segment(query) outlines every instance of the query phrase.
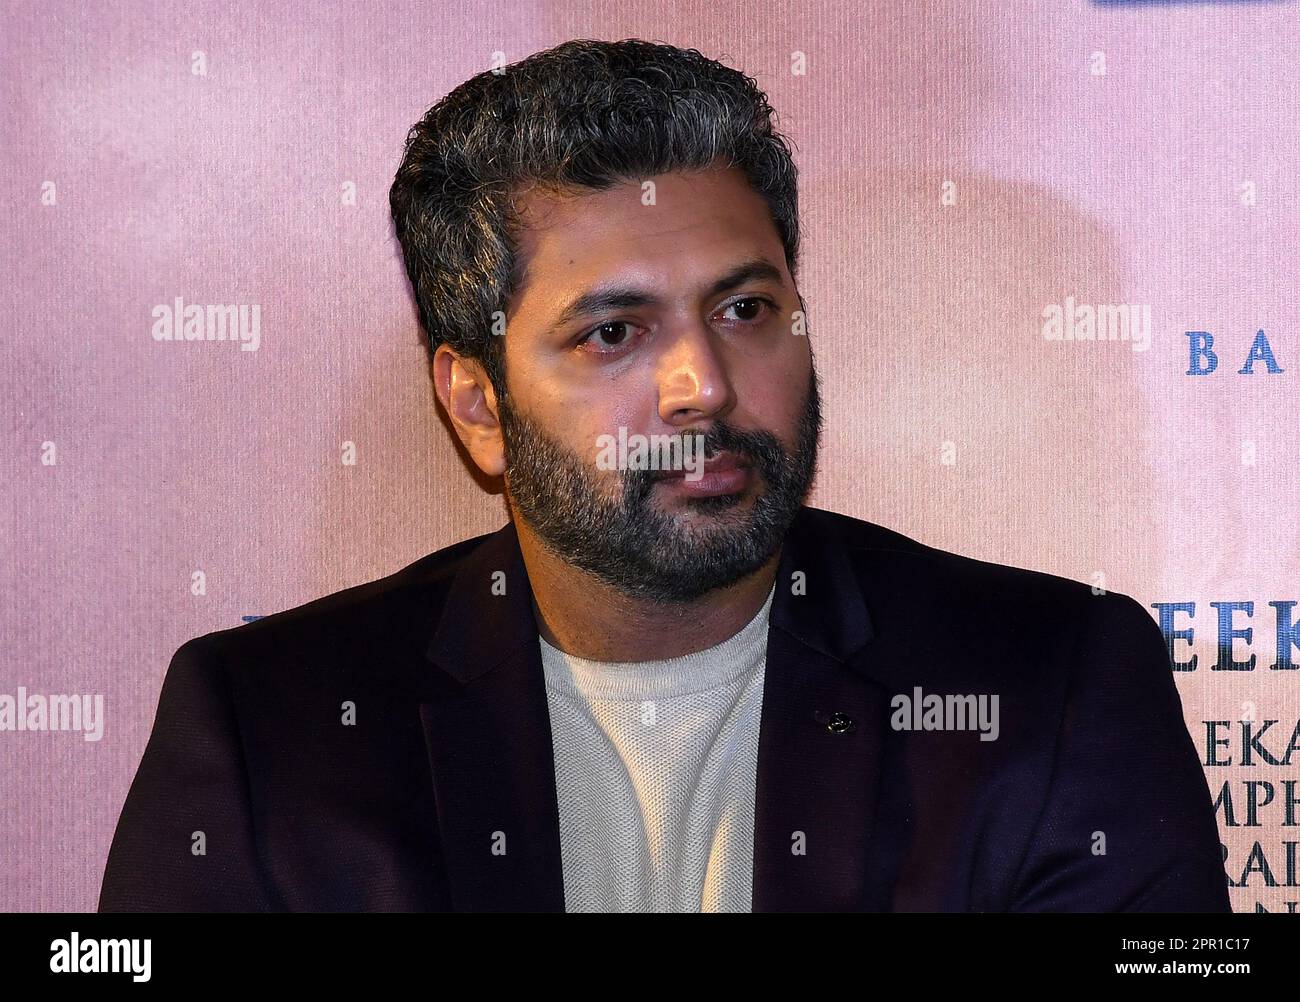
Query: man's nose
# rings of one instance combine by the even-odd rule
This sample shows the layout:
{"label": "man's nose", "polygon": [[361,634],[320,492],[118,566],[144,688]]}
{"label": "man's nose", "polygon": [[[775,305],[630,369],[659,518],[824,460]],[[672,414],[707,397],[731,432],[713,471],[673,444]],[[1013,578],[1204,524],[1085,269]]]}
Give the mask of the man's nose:
{"label": "man's nose", "polygon": [[712,334],[702,326],[694,325],[680,333],[659,360],[658,383],[659,415],[665,423],[676,426],[687,426],[702,419],[723,416],[735,406],[735,395],[727,373],[725,361]]}

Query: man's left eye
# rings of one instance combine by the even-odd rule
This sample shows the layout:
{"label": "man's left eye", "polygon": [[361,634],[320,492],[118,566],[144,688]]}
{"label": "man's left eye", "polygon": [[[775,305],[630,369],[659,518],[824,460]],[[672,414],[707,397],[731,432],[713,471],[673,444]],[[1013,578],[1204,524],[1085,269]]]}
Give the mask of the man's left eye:
{"label": "man's left eye", "polygon": [[732,303],[723,309],[724,314],[734,310],[741,314],[735,318],[744,323],[751,323],[761,318],[764,310],[774,308],[767,300],[759,297],[749,297]]}

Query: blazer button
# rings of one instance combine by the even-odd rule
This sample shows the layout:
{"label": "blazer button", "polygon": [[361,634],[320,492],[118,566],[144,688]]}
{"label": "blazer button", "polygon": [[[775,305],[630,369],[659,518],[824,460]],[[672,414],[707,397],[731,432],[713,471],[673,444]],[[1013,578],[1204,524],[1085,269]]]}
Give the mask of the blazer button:
{"label": "blazer button", "polygon": [[856,724],[850,716],[840,711],[835,711],[828,714],[817,709],[812,715],[818,722],[824,724],[828,732],[834,734],[844,734],[853,732],[856,728]]}

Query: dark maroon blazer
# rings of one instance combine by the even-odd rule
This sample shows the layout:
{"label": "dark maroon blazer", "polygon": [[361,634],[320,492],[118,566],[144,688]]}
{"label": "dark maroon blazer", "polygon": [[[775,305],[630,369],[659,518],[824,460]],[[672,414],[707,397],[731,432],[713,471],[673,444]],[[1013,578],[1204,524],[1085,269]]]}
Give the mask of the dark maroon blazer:
{"label": "dark maroon blazer", "polygon": [[[866,521],[804,507],[784,542],[770,622],[757,771],[753,911],[1230,911],[1210,791],[1183,718],[1163,635],[1143,606],[1121,594],[1094,595],[1085,584],[945,553]],[[428,555],[395,574],[244,625],[189,640],[174,655],[162,688],[154,727],[121,813],[103,879],[99,911],[563,911],[564,896],[549,714],[529,584],[513,525]],[[1001,732],[983,742],[976,731],[894,729],[891,697],[924,694],[998,694]],[[506,854],[493,853],[494,832],[506,835]],[[354,706],[355,723],[344,725],[344,703]]]}

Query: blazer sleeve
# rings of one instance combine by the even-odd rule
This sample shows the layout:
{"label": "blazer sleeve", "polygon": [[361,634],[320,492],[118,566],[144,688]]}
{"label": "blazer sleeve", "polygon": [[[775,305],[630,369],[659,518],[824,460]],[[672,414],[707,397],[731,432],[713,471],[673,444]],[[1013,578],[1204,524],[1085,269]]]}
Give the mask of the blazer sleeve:
{"label": "blazer sleeve", "polygon": [[256,850],[248,783],[237,723],[223,665],[203,637],[186,642],[173,656],[162,687],[153,728],[119,818],[105,868],[98,906],[99,912],[255,912],[281,910],[260,868]]}
{"label": "blazer sleeve", "polygon": [[1084,598],[1089,607],[1068,682],[1050,781],[1035,830],[1014,882],[1008,911],[1067,912],[1231,912],[1214,808],[1206,778],[1186,725],[1163,633],[1141,605],[1127,596],[1114,593]]}

